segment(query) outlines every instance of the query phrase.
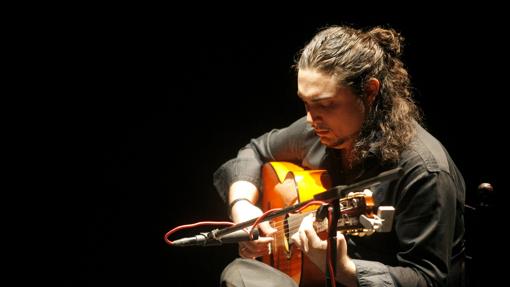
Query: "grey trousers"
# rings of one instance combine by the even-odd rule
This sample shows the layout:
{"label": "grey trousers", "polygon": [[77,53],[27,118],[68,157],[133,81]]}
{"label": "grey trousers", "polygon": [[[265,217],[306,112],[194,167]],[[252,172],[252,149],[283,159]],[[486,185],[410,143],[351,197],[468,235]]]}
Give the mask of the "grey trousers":
{"label": "grey trousers", "polygon": [[221,275],[220,283],[222,287],[255,287],[259,286],[270,287],[298,287],[298,285],[286,274],[262,262],[252,259],[244,259],[238,258],[231,262],[223,271]]}

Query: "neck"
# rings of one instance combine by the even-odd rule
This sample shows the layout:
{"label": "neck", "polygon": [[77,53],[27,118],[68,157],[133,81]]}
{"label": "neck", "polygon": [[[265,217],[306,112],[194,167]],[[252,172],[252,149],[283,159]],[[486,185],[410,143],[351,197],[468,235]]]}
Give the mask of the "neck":
{"label": "neck", "polygon": [[344,149],[340,150],[340,159],[341,167],[346,170],[351,170],[354,164],[354,157],[353,150],[351,149]]}

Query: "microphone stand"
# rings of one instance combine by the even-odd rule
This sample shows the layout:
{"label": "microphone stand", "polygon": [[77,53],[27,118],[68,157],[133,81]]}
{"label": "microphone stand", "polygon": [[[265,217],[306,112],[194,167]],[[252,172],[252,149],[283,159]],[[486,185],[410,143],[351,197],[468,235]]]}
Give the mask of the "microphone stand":
{"label": "microphone stand", "polygon": [[[335,280],[337,260],[336,261],[337,249],[337,223],[340,218],[340,200],[341,199],[337,198],[332,200],[332,201],[328,207],[328,210],[332,215],[331,221],[329,221],[328,232],[327,245],[327,249],[329,249],[329,252],[327,252],[326,261],[326,273],[325,271],[326,278],[325,283],[326,287],[334,286],[333,285],[331,280]],[[330,261],[332,266],[332,270],[330,270],[329,265]],[[329,272],[332,271],[332,274]]]}

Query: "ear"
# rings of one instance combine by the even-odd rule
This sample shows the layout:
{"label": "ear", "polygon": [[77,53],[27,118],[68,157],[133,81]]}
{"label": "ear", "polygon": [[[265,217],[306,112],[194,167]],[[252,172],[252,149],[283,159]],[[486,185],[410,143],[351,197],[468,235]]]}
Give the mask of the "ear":
{"label": "ear", "polygon": [[369,78],[371,79],[368,79],[365,85],[366,103],[369,106],[371,106],[379,92],[380,88],[380,83],[378,79],[374,78]]}

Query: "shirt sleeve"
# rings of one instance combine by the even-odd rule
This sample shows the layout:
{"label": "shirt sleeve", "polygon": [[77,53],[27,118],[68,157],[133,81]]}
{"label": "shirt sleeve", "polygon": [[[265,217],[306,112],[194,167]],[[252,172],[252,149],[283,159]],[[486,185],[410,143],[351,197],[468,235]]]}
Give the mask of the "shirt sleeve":
{"label": "shirt sleeve", "polygon": [[224,201],[227,201],[228,190],[231,184],[237,181],[242,180],[249,181],[259,188],[261,181],[261,168],[264,163],[271,161],[287,161],[299,163],[306,153],[306,145],[310,137],[305,118],[301,118],[286,128],[280,129],[274,129],[253,140],[239,151],[236,157],[226,162],[217,169],[213,176],[213,183],[216,189]]}
{"label": "shirt sleeve", "polygon": [[356,275],[358,279],[358,284],[360,287],[377,286],[385,287],[386,286],[395,286],[395,285],[389,273],[388,266],[378,262],[372,261],[360,260],[354,259],[353,261],[356,267]]}

